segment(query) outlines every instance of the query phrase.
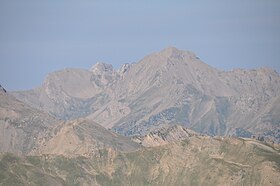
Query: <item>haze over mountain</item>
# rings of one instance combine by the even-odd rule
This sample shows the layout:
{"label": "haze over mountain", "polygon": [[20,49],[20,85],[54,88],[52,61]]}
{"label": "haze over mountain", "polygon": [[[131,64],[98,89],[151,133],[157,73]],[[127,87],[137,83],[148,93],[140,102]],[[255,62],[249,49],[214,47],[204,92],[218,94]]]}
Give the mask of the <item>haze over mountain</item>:
{"label": "haze over mountain", "polygon": [[279,142],[280,114],[280,77],[276,71],[268,68],[262,68],[251,70],[235,69],[231,71],[222,71],[214,68],[202,62],[193,52],[183,51],[171,47],[147,56],[137,63],[125,64],[118,70],[113,69],[112,65],[97,63],[90,70],[74,69],[66,69],[51,73],[47,76],[42,86],[36,89],[26,91],[12,92],[17,98],[36,108],[47,112],[56,117],[63,119],[72,119],[85,117],[107,128],[112,128],[119,133],[129,136],[134,135],[145,135],[150,131],[168,125],[178,124],[192,129],[197,132],[213,135],[231,135],[245,137],[249,137],[253,135],[261,135]]}

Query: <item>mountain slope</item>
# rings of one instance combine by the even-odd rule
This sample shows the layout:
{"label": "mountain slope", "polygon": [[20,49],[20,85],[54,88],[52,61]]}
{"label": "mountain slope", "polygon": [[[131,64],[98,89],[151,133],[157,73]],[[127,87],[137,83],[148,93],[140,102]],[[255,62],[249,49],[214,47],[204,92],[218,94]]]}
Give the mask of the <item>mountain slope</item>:
{"label": "mountain slope", "polygon": [[85,155],[91,155],[101,149],[105,149],[109,148],[118,151],[133,151],[141,147],[137,143],[133,142],[128,138],[119,135],[113,132],[108,131],[103,127],[94,122],[85,119],[73,120],[65,122],[57,119],[43,112],[28,106],[4,91],[0,91],[0,152],[8,152],[18,154],[30,154],[34,155],[49,154],[62,154],[66,156]]}
{"label": "mountain slope", "polygon": [[10,152],[18,154],[27,154],[41,145],[39,141],[43,138],[47,138],[50,130],[58,121],[58,120],[40,111],[28,106],[22,102],[19,101],[11,95],[5,91],[0,91],[0,152]]}
{"label": "mountain slope", "polygon": [[4,185],[18,185],[26,183],[32,184],[61,185],[274,185],[278,185],[280,181],[280,172],[279,151],[273,147],[253,140],[249,140],[228,138],[217,138],[192,136],[188,139],[161,146],[150,148],[146,148],[138,151],[127,153],[123,153],[105,149],[100,151],[91,158],[81,157],[74,157],[52,156],[48,155],[42,156],[17,157],[10,154],[4,154],[0,155],[0,182]]}
{"label": "mountain slope", "polygon": [[[181,126],[170,126],[166,124],[164,129],[155,130],[144,136],[134,137],[134,142],[127,138],[107,130],[96,123],[84,118],[68,121],[60,121],[42,112],[32,108],[17,100],[7,92],[0,90],[0,120],[1,124],[0,147],[0,185],[226,185],[277,185],[280,181],[280,149],[279,144],[265,143],[252,139],[202,136]],[[272,115],[277,114],[278,105],[272,109]]]}
{"label": "mountain slope", "polygon": [[90,71],[77,69],[64,69],[64,70],[55,72],[48,75],[45,80],[42,86],[36,89],[22,92],[17,92],[13,94],[19,99],[38,109],[48,112],[53,115],[62,119],[72,119],[78,117],[84,116],[94,111],[94,107],[93,109],[90,105],[97,102],[101,100],[92,99],[93,96],[100,94],[99,97],[103,96],[102,95],[102,89],[99,89],[97,85],[91,82],[92,77],[92,73]]}
{"label": "mountain slope", "polygon": [[134,151],[140,148],[140,145],[130,140],[130,139],[109,131],[103,127],[91,121],[83,119],[78,119],[80,120],[75,120],[61,123],[54,128],[53,130],[55,134],[48,140],[46,140],[39,150],[39,154],[49,154],[69,156],[92,156],[97,152],[102,149],[112,149],[117,151],[121,151],[125,152]]}
{"label": "mountain slope", "polygon": [[254,135],[262,135],[279,142],[279,132],[275,133],[280,127],[280,116],[278,110],[280,90],[280,78],[277,72],[267,68],[262,68],[254,70],[246,70],[238,69],[230,71],[222,71],[214,68],[204,63],[192,52],[179,50],[173,47],[151,54],[134,64],[125,64],[117,71],[110,65],[98,63],[89,70],[69,69],[53,73],[47,77],[43,86],[35,90],[12,93],[19,99],[39,109],[46,111],[55,116],[65,119],[84,117],[96,122],[107,128],[112,128],[120,134],[129,135],[144,135],[167,124],[179,124],[199,132],[214,135],[233,135],[247,137]]}

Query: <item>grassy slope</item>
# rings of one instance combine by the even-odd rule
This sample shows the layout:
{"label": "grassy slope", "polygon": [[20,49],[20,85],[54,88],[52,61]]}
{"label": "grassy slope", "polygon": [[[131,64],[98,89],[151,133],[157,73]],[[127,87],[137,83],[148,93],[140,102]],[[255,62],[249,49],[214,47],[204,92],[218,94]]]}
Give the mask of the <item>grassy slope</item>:
{"label": "grassy slope", "polygon": [[203,137],[192,137],[188,140],[185,140],[162,146],[150,148],[145,148],[136,152],[126,153],[120,153],[109,149],[105,150],[100,150],[94,157],[88,158],[83,157],[69,158],[61,156],[50,156],[46,155],[38,156],[32,156],[19,158],[11,154],[2,154],[0,164],[0,183],[4,185],[80,185],[84,184],[87,185],[277,185],[280,181],[280,159],[279,150],[269,146],[254,141],[241,139],[227,139]]}

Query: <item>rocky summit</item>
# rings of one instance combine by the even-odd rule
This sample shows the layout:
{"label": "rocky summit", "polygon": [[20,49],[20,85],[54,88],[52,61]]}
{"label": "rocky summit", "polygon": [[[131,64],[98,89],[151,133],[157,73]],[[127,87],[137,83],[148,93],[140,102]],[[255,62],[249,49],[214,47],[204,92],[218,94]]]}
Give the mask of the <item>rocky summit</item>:
{"label": "rocky summit", "polygon": [[275,70],[264,68],[250,70],[238,69],[227,71],[216,69],[202,62],[193,52],[180,50],[171,47],[147,56],[137,63],[123,65],[117,70],[111,65],[98,62],[88,70],[73,68],[68,68],[48,74],[41,87],[26,91],[8,92],[0,85],[0,185],[276,185],[280,184],[280,76]]}

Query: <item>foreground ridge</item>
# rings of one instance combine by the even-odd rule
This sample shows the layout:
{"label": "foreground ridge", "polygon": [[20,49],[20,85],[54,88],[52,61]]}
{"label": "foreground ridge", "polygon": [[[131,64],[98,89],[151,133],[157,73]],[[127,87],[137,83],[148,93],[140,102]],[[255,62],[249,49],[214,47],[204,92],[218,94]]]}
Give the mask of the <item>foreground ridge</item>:
{"label": "foreground ridge", "polygon": [[[4,153],[0,154],[0,164],[6,168],[0,170],[1,177],[0,182],[5,185],[11,185],[28,183],[38,185],[42,184],[61,185],[81,185],[85,184],[94,185],[198,185],[275,185],[279,183],[280,168],[279,159],[280,158],[279,149],[259,142],[251,139],[217,138],[202,136],[192,136],[187,139],[172,142],[161,146],[145,148],[137,151],[126,153],[115,151],[111,149],[106,149],[100,150],[91,157],[78,156],[74,157],[66,157],[62,155],[48,155],[19,157],[12,154]],[[36,175],[40,175],[39,179]]]}

